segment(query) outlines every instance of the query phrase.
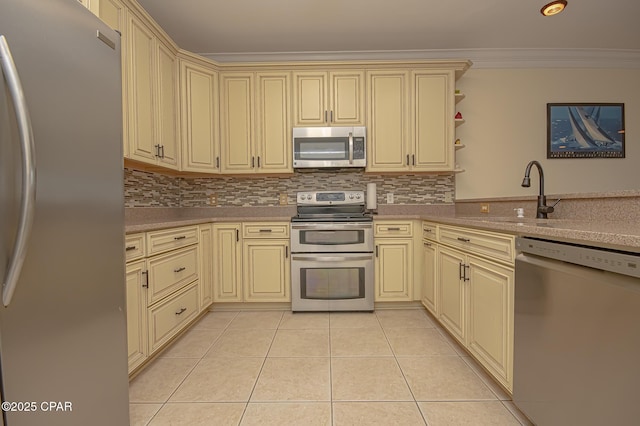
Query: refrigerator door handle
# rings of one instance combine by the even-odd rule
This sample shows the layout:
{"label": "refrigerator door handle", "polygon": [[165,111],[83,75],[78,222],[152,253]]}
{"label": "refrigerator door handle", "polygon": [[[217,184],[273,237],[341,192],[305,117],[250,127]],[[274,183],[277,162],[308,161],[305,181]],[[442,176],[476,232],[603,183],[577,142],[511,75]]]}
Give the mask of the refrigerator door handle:
{"label": "refrigerator door handle", "polygon": [[22,87],[15,64],[5,37],[0,35],[0,63],[14,107],[21,145],[22,163],[22,198],[20,208],[20,217],[15,241],[12,254],[7,267],[6,274],[3,280],[2,299],[5,307],[9,305],[14,294],[26,255],[28,241],[31,231],[34,216],[36,188],[35,149],[31,121]]}

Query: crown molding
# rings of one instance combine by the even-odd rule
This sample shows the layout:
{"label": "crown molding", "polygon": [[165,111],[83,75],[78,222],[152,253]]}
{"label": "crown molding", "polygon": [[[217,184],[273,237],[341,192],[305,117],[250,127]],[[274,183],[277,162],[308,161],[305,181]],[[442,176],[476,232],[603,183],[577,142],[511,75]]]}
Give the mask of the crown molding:
{"label": "crown molding", "polygon": [[473,69],[487,68],[640,68],[640,50],[630,49],[566,49],[562,48],[546,49],[529,48],[515,49],[453,49],[449,50],[441,49],[419,50],[379,51],[338,51],[316,52],[277,52],[255,53],[201,53],[200,55],[220,63],[231,62],[275,62],[308,61],[403,60],[415,60],[454,59],[465,58],[473,61]]}

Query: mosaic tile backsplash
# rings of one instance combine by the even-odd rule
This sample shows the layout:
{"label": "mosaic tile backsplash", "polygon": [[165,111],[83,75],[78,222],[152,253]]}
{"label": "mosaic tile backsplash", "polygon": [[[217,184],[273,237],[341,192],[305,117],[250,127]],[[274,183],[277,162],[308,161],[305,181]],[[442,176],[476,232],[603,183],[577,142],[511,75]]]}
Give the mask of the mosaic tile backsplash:
{"label": "mosaic tile backsplash", "polygon": [[455,189],[455,174],[386,176],[376,175],[367,175],[361,170],[344,169],[337,171],[313,170],[295,173],[285,177],[241,177],[225,176],[206,178],[173,177],[151,172],[140,171],[126,168],[125,173],[125,207],[208,207],[210,195],[215,195],[217,206],[279,206],[280,194],[287,194],[288,204],[295,204],[296,192],[308,190],[332,190],[336,189],[355,190],[366,190],[367,183],[376,183],[378,204],[386,204],[386,194],[394,193],[394,204],[404,205],[419,204],[443,204],[453,202]]}

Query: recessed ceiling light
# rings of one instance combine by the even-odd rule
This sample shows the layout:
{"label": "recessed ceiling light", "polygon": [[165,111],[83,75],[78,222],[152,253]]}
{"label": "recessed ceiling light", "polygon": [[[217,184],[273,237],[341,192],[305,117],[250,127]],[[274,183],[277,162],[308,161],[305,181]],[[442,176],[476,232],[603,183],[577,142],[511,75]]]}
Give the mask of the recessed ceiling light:
{"label": "recessed ceiling light", "polygon": [[555,15],[563,11],[567,5],[567,0],[557,0],[543,6],[540,11],[544,16],[550,16]]}

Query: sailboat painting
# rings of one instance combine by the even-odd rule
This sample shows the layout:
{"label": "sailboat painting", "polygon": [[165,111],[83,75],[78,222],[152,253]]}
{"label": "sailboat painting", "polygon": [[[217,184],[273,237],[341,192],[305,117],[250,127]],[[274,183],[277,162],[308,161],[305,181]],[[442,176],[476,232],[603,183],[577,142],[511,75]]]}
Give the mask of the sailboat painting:
{"label": "sailboat painting", "polygon": [[547,108],[547,158],[625,158],[624,103],[584,103],[570,104],[548,103]]}

